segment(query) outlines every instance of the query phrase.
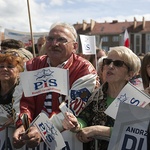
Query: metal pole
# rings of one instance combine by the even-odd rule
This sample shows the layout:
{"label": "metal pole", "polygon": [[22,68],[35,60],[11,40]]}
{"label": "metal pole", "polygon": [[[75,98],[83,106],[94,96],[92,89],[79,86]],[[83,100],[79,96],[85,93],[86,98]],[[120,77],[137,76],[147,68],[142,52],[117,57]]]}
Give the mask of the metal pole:
{"label": "metal pole", "polygon": [[97,60],[97,54],[95,54],[95,63],[96,71],[98,71]]}
{"label": "metal pole", "polygon": [[32,29],[32,25],[31,20],[30,11],[29,0],[27,0],[28,12],[29,19],[30,29],[31,39],[32,43],[33,55],[35,58],[36,56],[35,49],[33,36]]}
{"label": "metal pole", "polygon": [[95,139],[95,150],[98,150],[98,141],[99,140]]}
{"label": "metal pole", "polygon": [[0,25],[0,50],[1,52],[1,47],[2,35],[2,27]]}

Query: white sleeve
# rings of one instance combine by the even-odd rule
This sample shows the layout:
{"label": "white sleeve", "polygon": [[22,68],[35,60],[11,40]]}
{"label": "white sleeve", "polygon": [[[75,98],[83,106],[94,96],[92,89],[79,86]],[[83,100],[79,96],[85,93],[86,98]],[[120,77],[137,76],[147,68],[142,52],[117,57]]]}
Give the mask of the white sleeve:
{"label": "white sleeve", "polygon": [[15,123],[18,119],[18,117],[20,113],[20,101],[22,97],[23,91],[23,87],[22,89],[21,81],[15,88],[15,90],[13,94],[13,107],[12,105],[13,109],[13,116]]}
{"label": "white sleeve", "polygon": [[[23,93],[23,89],[20,80],[18,85],[16,85],[15,90],[13,94],[13,106],[12,104],[13,112],[13,116],[15,123],[18,119],[18,117],[20,113],[20,101],[22,97]],[[26,69],[26,62],[24,66],[24,71],[28,71]]]}
{"label": "white sleeve", "polygon": [[90,74],[86,75],[76,80],[73,84],[69,92],[69,97],[66,97],[66,102],[68,99],[68,103],[69,107],[72,111],[75,116],[78,116],[83,109],[86,105],[86,104],[88,101],[90,96],[91,96],[95,89],[97,84],[97,75],[95,74]]}

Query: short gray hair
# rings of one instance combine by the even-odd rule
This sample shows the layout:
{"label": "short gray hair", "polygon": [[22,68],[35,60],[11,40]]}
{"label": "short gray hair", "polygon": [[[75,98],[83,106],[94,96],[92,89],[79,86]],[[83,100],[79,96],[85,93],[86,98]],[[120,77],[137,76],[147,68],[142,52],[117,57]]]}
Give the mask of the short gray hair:
{"label": "short gray hair", "polygon": [[70,23],[61,22],[57,22],[53,24],[52,24],[50,28],[50,32],[54,27],[59,26],[61,26],[67,28],[72,34],[75,42],[77,39],[77,34],[76,30],[73,25],[69,24]]}
{"label": "short gray hair", "polygon": [[109,55],[110,54],[115,53],[119,55],[124,62],[129,66],[130,70],[131,71],[135,72],[133,73],[136,74],[140,71],[141,65],[141,63],[139,57],[130,49],[124,46],[117,46],[115,47],[110,47],[110,50],[108,52],[108,57]]}

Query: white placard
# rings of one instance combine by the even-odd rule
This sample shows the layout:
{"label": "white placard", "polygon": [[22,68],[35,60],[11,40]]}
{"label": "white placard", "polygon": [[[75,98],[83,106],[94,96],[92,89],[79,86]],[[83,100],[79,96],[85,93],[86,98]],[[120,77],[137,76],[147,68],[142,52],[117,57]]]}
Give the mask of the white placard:
{"label": "white placard", "polygon": [[62,136],[58,129],[55,126],[44,113],[40,113],[34,120],[33,123],[34,127],[35,125],[39,131],[40,134],[43,140],[50,149],[55,150],[60,150],[64,147],[66,146]]}
{"label": "white placard", "polygon": [[81,35],[79,35],[80,37],[82,49],[82,53],[86,55],[95,54],[96,54],[96,47],[95,36]]}
{"label": "white placard", "polygon": [[[66,147],[62,148],[62,150],[83,150],[83,143],[79,141],[76,137],[76,134],[71,132],[67,130],[68,131],[64,131],[63,130],[62,135],[65,141]],[[6,144],[5,144],[7,141],[7,149],[11,150],[15,150],[15,148],[13,146],[12,141],[12,137],[15,130],[15,127],[10,127],[9,125],[8,130],[9,131],[4,130],[0,131],[0,150],[6,150]],[[35,147],[34,150],[50,150],[48,146],[43,142],[41,142],[39,146]],[[18,150],[33,150],[32,148],[28,148],[26,145],[21,148],[17,149]]]}
{"label": "white placard", "polygon": [[20,78],[23,88],[24,93],[26,97],[35,96],[44,93],[50,92],[50,91],[58,93],[65,95],[69,95],[69,81],[68,77],[69,75],[69,71],[66,69],[57,68],[53,67],[46,67],[48,68],[44,68],[34,71],[27,71],[20,73]]}
{"label": "white placard", "polygon": [[118,95],[117,97],[110,105],[106,110],[105,113],[115,119],[116,117],[116,116],[120,102],[127,103],[133,105],[135,105],[141,107],[145,107],[149,102],[150,104],[150,97],[146,94],[130,83],[128,83],[121,91]]}
{"label": "white placard", "polygon": [[[4,31],[5,39],[13,39],[22,41],[24,43],[26,47],[31,46],[32,46],[31,33],[29,32],[23,32],[15,30],[9,29],[5,29]],[[43,36],[47,36],[48,34],[48,32],[35,32],[33,33],[34,43],[37,43],[38,38],[42,37]]]}
{"label": "white placard", "polygon": [[108,150],[147,150],[147,131],[150,120],[150,110],[143,108],[124,103],[120,103],[119,108],[116,119],[113,129],[110,141],[109,143]]}

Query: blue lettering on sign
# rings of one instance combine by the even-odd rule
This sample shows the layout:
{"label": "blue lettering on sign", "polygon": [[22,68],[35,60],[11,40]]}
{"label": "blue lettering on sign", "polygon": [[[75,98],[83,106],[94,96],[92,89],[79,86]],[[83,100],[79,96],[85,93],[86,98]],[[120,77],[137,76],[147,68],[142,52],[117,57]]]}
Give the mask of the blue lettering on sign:
{"label": "blue lettering on sign", "polygon": [[[51,149],[47,147],[47,145],[43,142],[42,148],[40,145],[32,149],[33,150],[51,150]],[[11,144],[10,138],[8,136],[7,141],[7,149],[9,150],[13,150],[13,148]],[[64,150],[71,150],[69,146],[69,144],[66,140],[65,142],[66,146],[63,148],[61,149]],[[6,140],[5,140],[2,146],[1,150],[6,150]],[[26,150],[31,150],[31,148],[29,148],[25,145],[23,149]],[[43,126],[41,122],[40,126],[41,124],[41,128],[45,129],[43,128],[45,128],[44,125]]]}
{"label": "blue lettering on sign", "polygon": [[127,127],[126,132],[130,132],[135,134],[144,135],[142,136],[147,136],[148,134],[147,130],[140,129],[132,127],[128,126],[130,127]]}
{"label": "blue lettering on sign", "polygon": [[[124,141],[123,139],[123,144],[121,150],[135,150],[137,146],[137,150],[142,150],[143,145],[144,141],[144,138],[140,138],[139,142],[138,139],[134,136],[126,134],[125,133]],[[128,146],[127,148],[128,142],[130,142],[131,143],[132,141],[131,147]]]}
{"label": "blue lettering on sign", "polygon": [[88,44],[85,45],[86,50],[90,50],[90,45]]}
{"label": "blue lettering on sign", "polygon": [[49,87],[51,86],[55,86],[56,88],[57,84],[56,79],[48,79],[50,80],[45,80],[39,81],[35,83],[34,84],[34,89],[37,90],[44,88],[49,86]]}
{"label": "blue lettering on sign", "polygon": [[132,98],[130,101],[131,104],[134,105],[138,106],[140,102],[141,101],[134,99],[136,98]]}
{"label": "blue lettering on sign", "polygon": [[61,150],[71,150],[69,146],[69,144],[66,140],[65,142],[66,146]]}
{"label": "blue lettering on sign", "polygon": [[49,84],[49,86],[57,86],[56,79],[52,79],[48,80]]}
{"label": "blue lettering on sign", "polygon": [[55,140],[55,136],[58,135],[57,132],[57,131],[54,127],[52,123],[50,126],[46,123],[42,123],[42,122],[38,125],[39,127],[42,131],[43,135],[45,136],[47,141],[49,142],[53,142],[51,141]]}
{"label": "blue lettering on sign", "polygon": [[43,123],[40,123],[39,126],[42,131],[46,130],[45,129],[45,127]]}
{"label": "blue lettering on sign", "polygon": [[34,84],[34,89],[37,90],[42,88],[43,86],[43,82],[37,82],[35,83]]}

